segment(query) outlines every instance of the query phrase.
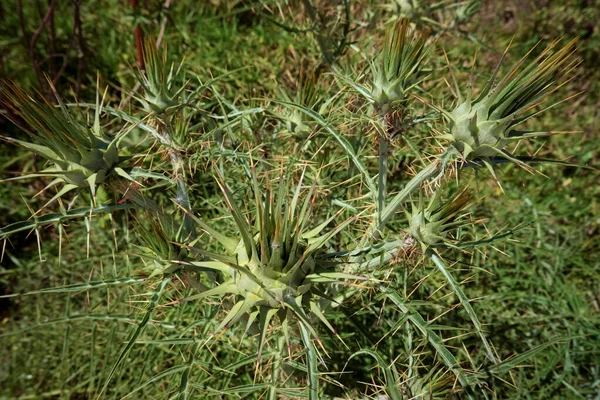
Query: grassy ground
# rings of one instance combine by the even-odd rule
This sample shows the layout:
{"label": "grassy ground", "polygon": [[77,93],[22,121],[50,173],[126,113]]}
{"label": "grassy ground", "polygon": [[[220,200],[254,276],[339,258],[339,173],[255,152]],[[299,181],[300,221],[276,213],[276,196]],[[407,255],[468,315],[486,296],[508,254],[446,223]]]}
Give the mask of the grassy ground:
{"label": "grassy ground", "polygon": [[[577,132],[521,145],[521,152],[587,166],[542,165],[534,175],[512,165],[501,167],[502,192],[487,172],[468,170],[460,174],[473,180],[479,200],[472,212],[485,220],[479,229],[493,233],[519,228],[505,240],[467,252],[448,252],[445,259],[456,262],[451,269],[462,285],[501,360],[545,344],[549,345],[500,379],[491,373],[485,379],[490,399],[600,399],[600,184],[598,146],[600,76],[596,63],[600,56],[600,3],[592,1],[530,1],[486,1],[467,29],[492,49],[487,49],[460,35],[443,35],[436,45],[430,92],[446,103],[453,101],[441,49],[447,52],[451,67],[466,82],[477,46],[476,71],[491,71],[509,42],[513,42],[506,66],[522,57],[538,40],[580,36],[578,74],[554,99],[583,92],[530,124],[540,130],[553,129]],[[153,291],[144,284],[113,285],[91,290],[76,286],[70,293],[43,293],[0,299],[0,393],[0,398],[150,398],[163,399],[177,393],[188,371],[192,398],[262,398],[277,345],[271,342],[264,356],[267,365],[255,375],[256,340],[241,337],[239,330],[230,330],[206,352],[197,345],[224,315],[217,302],[186,302],[178,307],[159,306],[150,324],[118,369],[108,389],[102,387]],[[153,1],[140,18],[145,30],[156,38],[165,24],[164,38],[174,60],[184,59],[191,79],[203,79],[236,70],[216,87],[222,98],[245,108],[296,89],[301,71],[324,67],[315,36],[303,31],[307,20],[303,7],[278,10],[272,3],[262,7],[249,2],[234,4],[221,0],[193,7],[187,2],[173,2],[167,12]],[[70,222],[62,233],[54,226],[41,231],[41,255],[36,234],[17,234],[7,243],[0,267],[0,294],[22,293],[91,281],[107,281],[135,275],[144,268],[129,213],[117,213],[84,221]],[[453,393],[454,379],[440,360],[414,333],[414,346],[406,341],[410,334],[389,334],[403,315],[394,306],[371,299],[365,292],[342,310],[332,313],[332,323],[351,348],[345,348],[332,338],[323,339],[331,352],[323,371],[323,398],[375,398],[375,386],[386,380],[373,359],[366,356],[349,357],[358,348],[372,347],[400,369],[415,362],[435,398],[466,398],[466,393]],[[48,56],[53,45],[70,57],[56,82],[65,97],[76,91],[81,99],[92,99],[97,69],[115,105],[136,85],[131,65],[136,63],[132,26],[135,16],[117,0],[81,5],[83,42],[69,43],[72,5],[60,1],[54,43],[44,33],[35,48],[44,70],[58,72],[61,60]],[[420,257],[409,256],[390,279],[403,279],[415,307],[445,339],[445,344],[460,353],[458,360],[468,368],[483,362],[481,343],[466,327],[471,321],[442,276]],[[0,72],[22,85],[38,85],[17,13],[0,7]],[[349,65],[361,65],[359,48],[370,54],[382,35],[384,22],[393,14],[375,1],[351,2],[353,44],[344,56]],[[31,199],[45,184],[34,180],[0,184],[0,226],[27,219],[48,197]],[[419,134],[418,129],[395,142],[390,191],[398,190],[411,168],[421,164],[414,150],[436,142]],[[3,142],[0,146],[0,169],[3,178],[41,167],[41,162]],[[208,194],[195,207],[213,218],[223,206],[206,171],[202,154],[188,156],[198,163],[196,190]],[[281,398],[302,398],[306,377],[303,359],[297,352],[284,368],[286,390],[280,393]],[[25,30],[30,37],[39,24],[46,2],[24,3]],[[368,144],[361,121],[338,121],[358,149]],[[274,127],[266,121],[256,135],[264,155],[278,141]],[[342,182],[350,167],[340,158],[325,181]],[[184,282],[174,282],[165,304],[188,293]],[[22,135],[4,118],[0,121],[0,133],[7,136]],[[206,94],[205,109],[226,110],[212,95]],[[328,151],[330,143],[316,141],[305,152]],[[343,184],[322,195],[345,200]],[[326,73],[319,83],[324,91],[337,83]],[[130,138],[132,149],[141,133],[135,130]],[[483,73],[474,80],[480,83],[487,77]],[[340,237],[338,243],[345,244],[352,239]],[[302,345],[300,339],[291,344],[296,349]]]}

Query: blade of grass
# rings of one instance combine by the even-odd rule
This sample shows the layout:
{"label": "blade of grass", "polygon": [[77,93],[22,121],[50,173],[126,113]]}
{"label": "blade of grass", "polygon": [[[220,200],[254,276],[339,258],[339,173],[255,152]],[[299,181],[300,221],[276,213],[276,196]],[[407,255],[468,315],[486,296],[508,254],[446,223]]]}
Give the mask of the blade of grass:
{"label": "blade of grass", "polygon": [[444,276],[452,289],[465,309],[475,327],[477,333],[483,344],[486,352],[486,356],[495,364],[498,362],[495,356],[491,346],[484,335],[482,327],[476,314],[470,304],[470,301],[462,289],[459,284],[448,270],[444,262],[438,254],[432,249],[428,249],[426,253],[432,260],[436,266]]}
{"label": "blade of grass", "polygon": [[318,367],[317,369],[318,364],[316,350],[311,340],[311,336],[308,329],[306,328],[304,323],[300,321],[299,325],[301,332],[301,336],[304,344],[307,350],[308,378],[308,386],[309,400],[318,400],[319,398],[318,382],[319,378]]}
{"label": "blade of grass", "polygon": [[103,387],[98,396],[99,399],[108,386],[117,369],[118,368],[134,345],[137,339],[145,329],[155,309],[158,304],[167,285],[171,279],[170,277],[166,277],[159,283],[158,287],[154,292],[151,298],[149,306],[142,320],[132,334],[128,342],[122,350],[119,356],[113,366],[105,382]]}

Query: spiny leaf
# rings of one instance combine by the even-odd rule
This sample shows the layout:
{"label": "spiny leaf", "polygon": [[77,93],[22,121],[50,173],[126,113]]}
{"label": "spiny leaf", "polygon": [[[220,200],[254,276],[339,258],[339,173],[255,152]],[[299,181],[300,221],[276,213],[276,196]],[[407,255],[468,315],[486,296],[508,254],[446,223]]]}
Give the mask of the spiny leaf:
{"label": "spiny leaf", "polygon": [[309,400],[319,400],[319,378],[317,354],[311,339],[309,332],[312,328],[307,327],[303,321],[299,325],[303,342],[307,350],[308,379],[308,386]]}
{"label": "spiny leaf", "polygon": [[121,279],[101,281],[93,281],[82,283],[74,284],[58,287],[48,288],[22,293],[16,293],[5,295],[0,295],[0,298],[6,298],[38,294],[53,293],[66,293],[79,292],[94,289],[123,285],[134,285],[145,281],[145,278],[125,278]]}
{"label": "spiny leaf", "polygon": [[[383,288],[384,295],[404,313],[409,316],[409,321],[421,332],[424,337],[436,351],[439,357],[443,360],[446,365],[456,376],[459,382],[464,388],[468,388],[472,385],[471,381],[466,375],[458,361],[454,356],[445,346],[442,339],[429,327],[427,322],[423,318],[416,310],[410,308],[402,299],[399,294]],[[469,398],[473,398],[469,393]]]}
{"label": "spiny leaf", "polygon": [[217,171],[218,177],[217,182],[223,193],[224,199],[239,230],[245,245],[245,250],[248,258],[257,258],[256,250],[251,232],[251,228],[242,216],[240,211],[233,199],[226,183],[218,170]]}
{"label": "spiny leaf", "polygon": [[263,306],[260,306],[259,319],[260,328],[260,332],[258,348],[258,356],[257,361],[261,362],[260,361],[262,355],[263,347],[265,343],[265,340],[270,321],[277,311],[277,309],[267,307]]}
{"label": "spiny leaf", "polygon": [[6,226],[0,229],[0,238],[5,238],[13,234],[18,232],[30,230],[57,223],[61,223],[71,219],[86,217],[90,215],[94,215],[106,213],[111,213],[120,210],[124,210],[136,208],[136,205],[129,203],[122,203],[124,204],[107,205],[96,207],[85,207],[73,209],[62,213],[53,213],[40,216],[34,216],[31,220],[27,221],[17,222]]}

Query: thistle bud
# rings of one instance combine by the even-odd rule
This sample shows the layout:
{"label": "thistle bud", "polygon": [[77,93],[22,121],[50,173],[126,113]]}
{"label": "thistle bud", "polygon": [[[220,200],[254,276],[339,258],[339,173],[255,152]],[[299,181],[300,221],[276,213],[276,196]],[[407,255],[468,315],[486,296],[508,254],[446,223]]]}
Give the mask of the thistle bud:
{"label": "thistle bud", "polygon": [[481,5],[481,0],[470,0],[464,2],[456,9],[454,19],[456,23],[460,24],[464,24],[470,21],[475,14],[480,11]]}
{"label": "thistle bud", "polygon": [[128,175],[118,165],[125,158],[119,156],[118,141],[122,136],[111,137],[105,134],[100,125],[100,116],[103,104],[97,95],[93,126],[89,126],[68,109],[55,91],[55,96],[58,102],[58,108],[43,100],[38,100],[26,93],[22,89],[11,83],[5,83],[1,91],[7,106],[27,123],[29,128],[26,132],[39,143],[34,143],[3,137],[8,141],[21,146],[49,160],[53,165],[36,175],[54,177],[53,185],[60,183],[66,184],[61,193],[65,193],[76,188],[89,188],[94,196],[96,185],[104,182],[107,176],[114,171],[121,175]]}
{"label": "thistle bud", "polygon": [[144,90],[144,97],[137,99],[144,105],[145,111],[160,114],[171,114],[181,103],[179,97],[186,86],[177,87],[177,82],[180,77],[182,63],[175,71],[174,64],[168,65],[166,49],[160,55],[154,44],[153,40],[147,40],[144,45],[144,60],[145,70],[136,72],[139,82]]}
{"label": "thistle bud", "polygon": [[378,111],[385,114],[392,104],[406,99],[408,91],[419,83],[421,75],[421,64],[425,54],[425,48],[426,36],[411,29],[409,19],[402,19],[395,24],[394,28],[387,31],[383,50],[376,63],[372,65],[373,76],[371,96]]}
{"label": "thistle bud", "polygon": [[428,12],[426,1],[416,0],[394,0],[396,11],[400,15],[409,19],[415,21],[427,14],[427,10]]}
{"label": "thistle bud", "polygon": [[[312,111],[319,113],[326,110],[321,109],[323,105],[328,104],[328,102],[324,102],[320,96],[317,79],[314,73],[305,73],[303,72],[300,77],[296,94],[293,100],[288,97],[285,93],[282,94],[287,101],[291,101]],[[292,109],[285,117],[285,122],[287,130],[296,138],[302,140],[306,139],[313,130],[312,125],[312,120],[306,116],[304,112],[297,109]]]}
{"label": "thistle bud", "polygon": [[434,195],[426,207],[422,204],[413,207],[412,213],[406,213],[409,224],[407,231],[410,235],[424,246],[434,246],[442,242],[447,241],[447,235],[449,230],[463,224],[458,214],[468,206],[472,199],[472,195],[463,190],[447,201],[442,202],[439,194]]}
{"label": "thistle bud", "polygon": [[[577,63],[573,58],[575,47],[575,39],[563,47],[557,50],[558,41],[554,41],[534,60],[526,64],[527,55],[518,62],[507,75],[497,81],[498,67],[482,91],[476,99],[472,99],[471,89],[467,94],[466,99],[459,98],[459,104],[453,111],[444,113],[449,121],[449,134],[445,135],[465,159],[484,159],[495,156],[510,158],[503,148],[512,140],[528,137],[545,136],[549,132],[527,132],[514,130],[516,126],[541,112],[534,113],[530,111],[561,85]],[[549,109],[551,105],[542,111]]]}

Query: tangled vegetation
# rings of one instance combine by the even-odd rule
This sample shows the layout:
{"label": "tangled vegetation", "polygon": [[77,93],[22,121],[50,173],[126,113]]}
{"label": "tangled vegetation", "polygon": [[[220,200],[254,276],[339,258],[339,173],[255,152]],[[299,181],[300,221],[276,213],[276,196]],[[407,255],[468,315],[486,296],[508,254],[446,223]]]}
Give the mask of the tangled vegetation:
{"label": "tangled vegetation", "polygon": [[600,394],[600,305],[597,131],[597,73],[587,59],[597,54],[598,29],[585,33],[587,5],[568,11],[572,24],[541,24],[542,19],[565,17],[560,1],[534,14],[497,1],[289,1],[131,2],[128,12],[115,0],[92,5],[79,2],[18,2],[14,16],[0,6],[3,76],[0,82],[2,156],[0,300],[0,363],[0,398],[108,398],[405,399],[598,398]]}

